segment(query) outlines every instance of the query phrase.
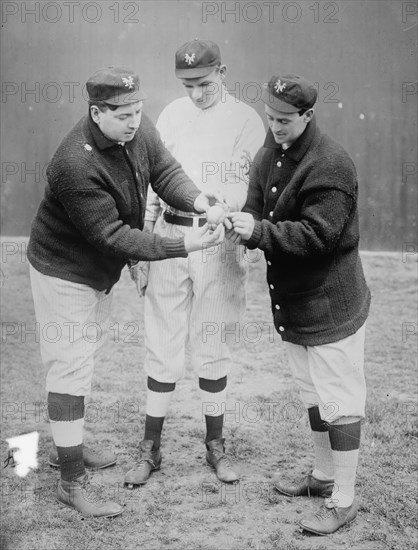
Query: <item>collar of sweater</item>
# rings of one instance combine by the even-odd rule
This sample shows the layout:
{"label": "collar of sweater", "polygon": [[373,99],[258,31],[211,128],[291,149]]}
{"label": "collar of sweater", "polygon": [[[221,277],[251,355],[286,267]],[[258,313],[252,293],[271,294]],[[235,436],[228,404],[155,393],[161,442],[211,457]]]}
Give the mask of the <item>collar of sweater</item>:
{"label": "collar of sweater", "polygon": [[[316,120],[315,115],[305,129],[301,136],[287,149],[282,151],[290,158],[297,162],[301,160],[311,145],[317,129]],[[269,129],[265,140],[264,147],[272,149],[282,149],[281,145],[277,144],[270,129]]]}
{"label": "collar of sweater", "polygon": [[88,114],[86,122],[88,130],[98,149],[103,150],[115,146],[119,146],[119,144],[109,139],[102,133],[100,129],[97,125]]}

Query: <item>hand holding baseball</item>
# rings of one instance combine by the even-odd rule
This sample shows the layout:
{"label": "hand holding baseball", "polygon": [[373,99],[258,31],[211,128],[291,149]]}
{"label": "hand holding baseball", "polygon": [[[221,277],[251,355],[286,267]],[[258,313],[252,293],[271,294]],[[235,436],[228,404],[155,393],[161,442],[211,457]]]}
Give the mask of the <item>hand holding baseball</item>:
{"label": "hand holding baseball", "polygon": [[242,240],[246,241],[249,240],[252,235],[254,229],[255,223],[253,216],[251,214],[243,212],[234,212],[229,215],[235,232],[236,233],[241,236]]}
{"label": "hand holding baseball", "polygon": [[209,224],[207,223],[202,227],[194,230],[189,233],[185,236],[184,242],[185,248],[187,252],[191,252],[199,250],[220,244],[224,240],[225,234],[225,229],[222,224],[218,225],[214,231],[212,232],[209,231]]}
{"label": "hand holding baseball", "polygon": [[206,213],[207,222],[210,230],[214,230],[219,224],[223,223],[226,217],[227,213],[227,209],[220,204],[216,204],[208,209]]}
{"label": "hand holding baseball", "polygon": [[207,212],[211,207],[210,205],[215,203],[221,205],[225,204],[223,197],[220,191],[205,191],[199,194],[195,200],[194,205],[194,209],[198,212]]}
{"label": "hand holding baseball", "polygon": [[231,229],[226,230],[225,233],[225,239],[229,239],[228,240],[236,245],[242,244],[243,240],[239,234],[234,231],[234,230],[231,223]]}

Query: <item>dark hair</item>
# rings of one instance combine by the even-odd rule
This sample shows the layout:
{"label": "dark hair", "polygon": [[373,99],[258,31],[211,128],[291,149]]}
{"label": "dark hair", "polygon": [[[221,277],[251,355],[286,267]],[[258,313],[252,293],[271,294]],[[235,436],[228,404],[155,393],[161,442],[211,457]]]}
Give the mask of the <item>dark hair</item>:
{"label": "dark hair", "polygon": [[111,111],[115,111],[121,105],[113,105],[100,100],[98,101],[89,100],[88,104],[90,110],[90,107],[95,106],[102,112],[106,112],[109,108]]}
{"label": "dark hair", "polygon": [[313,109],[313,106],[311,107],[310,108],[298,111],[299,116],[301,116],[307,112],[308,111]]}

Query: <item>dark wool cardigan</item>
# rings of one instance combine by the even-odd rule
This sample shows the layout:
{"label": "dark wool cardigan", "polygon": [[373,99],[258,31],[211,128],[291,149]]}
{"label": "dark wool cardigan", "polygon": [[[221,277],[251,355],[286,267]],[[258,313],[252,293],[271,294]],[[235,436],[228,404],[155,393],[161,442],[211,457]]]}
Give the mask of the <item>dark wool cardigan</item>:
{"label": "dark wool cardigan", "polygon": [[108,290],[119,280],[122,269],[129,259],[138,260],[159,260],[172,257],[187,256],[184,246],[184,239],[169,239],[141,231],[143,227],[148,182],[164,201],[178,209],[191,211],[199,191],[183,171],[180,165],[164,147],[154,126],[144,114],[139,129],[132,141],[122,146],[107,139],[89,116],[83,117],[62,141],[47,169],[48,182],[44,196],[32,225],[28,253],[28,259],[35,269],[46,275],[88,285],[98,290]]}
{"label": "dark wool cardigan", "polygon": [[370,303],[370,293],[366,284],[358,251],[359,236],[357,203],[358,187],[355,167],[346,151],[338,144],[319,130],[314,117],[298,140],[285,151],[274,140],[272,133],[268,132],[264,146],[258,151],[251,169],[248,198],[244,210],[252,214],[256,220],[253,233],[246,245],[249,249],[259,248],[264,251],[267,262],[267,275],[275,326],[283,340],[305,346],[321,345],[337,341],[355,333],[364,323],[368,315]]}

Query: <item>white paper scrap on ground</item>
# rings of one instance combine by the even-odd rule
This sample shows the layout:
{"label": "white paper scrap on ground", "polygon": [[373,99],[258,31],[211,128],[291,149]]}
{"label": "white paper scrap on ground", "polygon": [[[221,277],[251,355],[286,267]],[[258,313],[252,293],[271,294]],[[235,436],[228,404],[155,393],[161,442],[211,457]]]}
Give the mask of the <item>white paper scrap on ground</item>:
{"label": "white paper scrap on ground", "polygon": [[16,472],[19,477],[24,477],[28,474],[30,469],[36,469],[38,465],[37,456],[39,435],[38,431],[29,433],[6,439],[10,449],[18,449],[13,452],[13,457],[16,464]]}

